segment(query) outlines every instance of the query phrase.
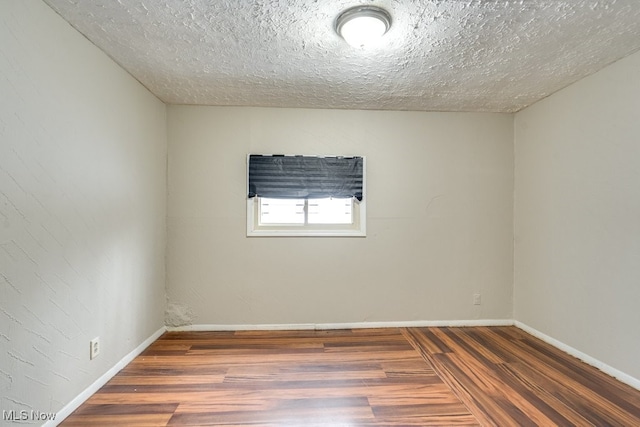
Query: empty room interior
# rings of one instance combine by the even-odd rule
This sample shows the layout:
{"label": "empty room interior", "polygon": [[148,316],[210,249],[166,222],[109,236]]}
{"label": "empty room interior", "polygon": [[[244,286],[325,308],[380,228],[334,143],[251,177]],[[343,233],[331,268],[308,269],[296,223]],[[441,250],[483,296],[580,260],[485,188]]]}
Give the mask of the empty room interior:
{"label": "empty room interior", "polygon": [[[640,1],[550,0],[292,1],[1,0],[0,13],[0,425],[321,425],[325,426],[394,425],[640,425]],[[287,177],[289,164],[304,167],[354,167],[358,188],[316,196],[269,193],[258,160],[274,161]],[[349,39],[358,18],[376,23],[380,39]],[[339,219],[323,219],[333,200],[342,201]],[[295,212],[301,223],[269,217],[277,210]]]}

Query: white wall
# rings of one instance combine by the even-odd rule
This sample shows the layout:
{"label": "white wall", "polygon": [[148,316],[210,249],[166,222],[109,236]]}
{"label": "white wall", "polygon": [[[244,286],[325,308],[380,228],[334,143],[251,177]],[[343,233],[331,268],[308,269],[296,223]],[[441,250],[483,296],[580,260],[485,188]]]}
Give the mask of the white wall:
{"label": "white wall", "polygon": [[636,378],[640,378],[640,227],[640,53],[636,53],[526,109],[516,115],[515,238],[515,319],[537,330]]}
{"label": "white wall", "polygon": [[[183,323],[229,325],[341,323],[390,321],[512,319],[513,115],[489,114],[390,112],[169,106],[168,111],[169,172],[167,280],[170,325]],[[250,153],[362,155],[367,157],[368,237],[362,238],[246,238],[246,155]],[[482,306],[472,305],[473,292],[482,292]]]}
{"label": "white wall", "polygon": [[[168,322],[232,325],[495,319],[512,319],[513,123],[512,115],[192,107],[169,107]],[[41,2],[0,2],[0,410],[57,411],[163,325],[167,145],[165,106]],[[640,147],[640,52],[515,115],[515,319],[640,379],[640,312],[635,305],[640,299]],[[368,236],[364,238],[245,238],[245,162],[247,153],[351,154],[368,156]],[[95,361],[88,361],[88,341],[100,335],[103,353]],[[482,306],[472,306],[472,293],[482,292]]]}
{"label": "white wall", "polygon": [[[40,1],[0,1],[0,264],[0,410],[57,412],[164,324],[164,264],[166,205],[166,137],[165,106],[119,67]],[[100,335],[103,350],[96,360],[89,362],[89,340]]]}

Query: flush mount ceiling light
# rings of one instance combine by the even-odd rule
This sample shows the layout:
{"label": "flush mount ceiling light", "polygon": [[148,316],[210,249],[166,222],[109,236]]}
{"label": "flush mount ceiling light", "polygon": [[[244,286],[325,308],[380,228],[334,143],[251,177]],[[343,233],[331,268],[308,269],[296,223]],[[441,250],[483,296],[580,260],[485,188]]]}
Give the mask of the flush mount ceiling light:
{"label": "flush mount ceiling light", "polygon": [[391,25],[391,17],[388,12],[381,8],[373,6],[358,6],[346,10],[337,17],[335,27],[337,33],[350,45],[357,48],[363,48],[377,44],[385,33],[388,31]]}

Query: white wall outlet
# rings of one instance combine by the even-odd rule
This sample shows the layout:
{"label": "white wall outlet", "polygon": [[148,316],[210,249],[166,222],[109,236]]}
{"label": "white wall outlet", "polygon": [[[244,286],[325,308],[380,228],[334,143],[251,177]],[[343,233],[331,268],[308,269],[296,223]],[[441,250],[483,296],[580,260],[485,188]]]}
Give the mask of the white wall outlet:
{"label": "white wall outlet", "polygon": [[100,341],[98,336],[90,341],[90,360],[92,360],[98,356],[100,352]]}
{"label": "white wall outlet", "polygon": [[481,305],[481,294],[479,293],[475,293],[473,296],[473,304],[476,305]]}

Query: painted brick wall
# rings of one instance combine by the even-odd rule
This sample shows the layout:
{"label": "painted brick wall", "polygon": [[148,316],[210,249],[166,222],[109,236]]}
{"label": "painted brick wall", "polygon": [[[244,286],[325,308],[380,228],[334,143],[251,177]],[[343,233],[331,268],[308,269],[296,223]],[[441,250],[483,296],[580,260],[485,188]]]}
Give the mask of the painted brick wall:
{"label": "painted brick wall", "polygon": [[[57,411],[163,325],[166,177],[165,105],[40,1],[2,1],[0,9],[0,411]],[[103,350],[97,359],[89,361],[89,339],[100,336]]]}

